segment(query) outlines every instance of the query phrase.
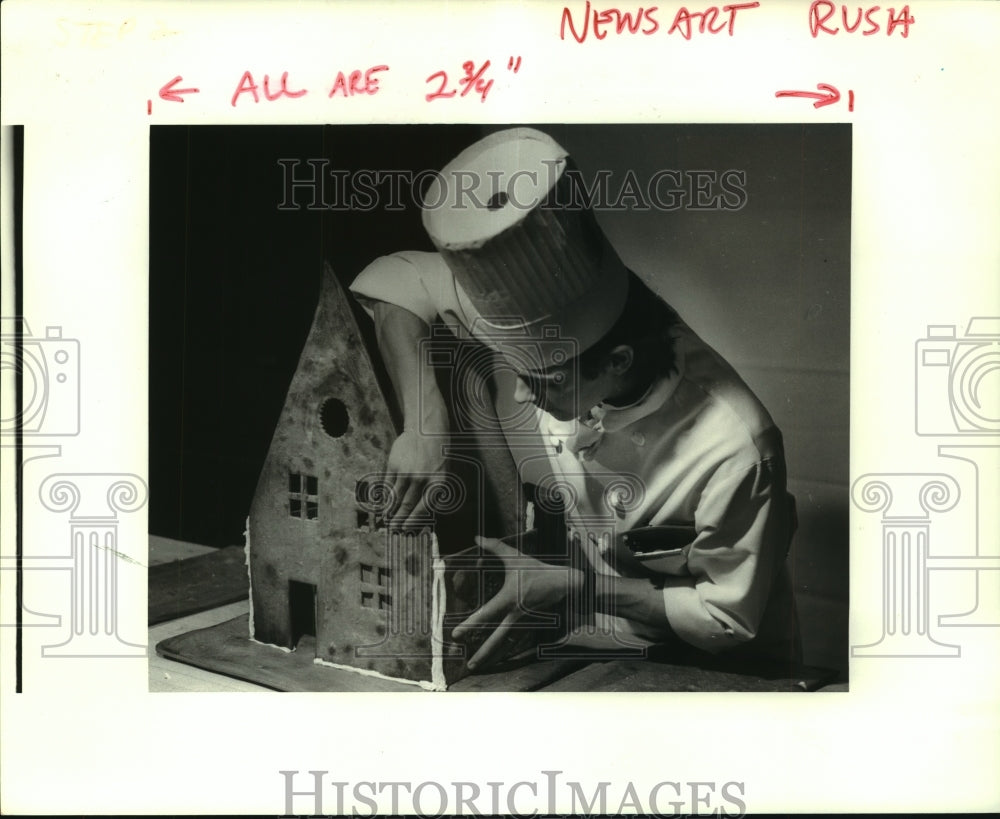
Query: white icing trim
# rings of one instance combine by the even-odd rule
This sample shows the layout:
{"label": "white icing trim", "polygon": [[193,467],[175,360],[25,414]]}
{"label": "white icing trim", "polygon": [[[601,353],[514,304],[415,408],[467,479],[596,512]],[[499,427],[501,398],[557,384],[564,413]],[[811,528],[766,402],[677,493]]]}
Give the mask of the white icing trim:
{"label": "white icing trim", "polygon": [[248,601],[249,599],[249,615],[248,619],[249,631],[249,637],[252,641],[257,642],[254,638],[254,619],[253,596],[253,586],[251,573],[250,554],[250,519],[248,515],[246,521],[244,551],[249,588]]}
{"label": "white icing trim", "polygon": [[348,665],[330,662],[317,657],[313,661],[314,664],[320,665],[353,672],[361,675],[370,676],[390,681],[403,683],[418,686],[426,690],[441,690],[434,687],[434,683],[425,681],[419,681],[403,678],[392,677],[373,670],[359,668]]}
{"label": "white icing trim", "polygon": [[251,544],[250,539],[250,519],[248,515],[246,522],[244,551],[248,580],[250,584],[249,603],[249,615],[248,619],[249,631],[248,638],[250,642],[267,647],[276,649],[285,653],[291,653],[295,650],[287,647],[262,641],[255,639],[253,599],[253,590],[250,555]]}
{"label": "white icing trim", "polygon": [[279,645],[256,640],[251,635],[250,642],[260,645],[279,650],[285,653],[291,653],[295,650]]}
{"label": "white icing trim", "polygon": [[444,619],[446,607],[445,574],[445,564],[440,555],[436,536],[432,531],[431,536],[432,566],[432,610],[431,615],[432,621],[431,648],[433,652],[432,659],[432,680],[433,690],[447,691],[447,683],[444,671]]}

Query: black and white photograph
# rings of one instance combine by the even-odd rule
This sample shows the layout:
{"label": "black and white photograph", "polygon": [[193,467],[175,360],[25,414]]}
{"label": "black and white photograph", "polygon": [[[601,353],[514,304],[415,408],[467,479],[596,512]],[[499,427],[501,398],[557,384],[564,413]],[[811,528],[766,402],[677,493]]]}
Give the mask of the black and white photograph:
{"label": "black and white photograph", "polygon": [[997,812],[1000,667],[1000,238],[1000,159],[995,95],[1000,5],[983,0],[919,0],[887,6],[806,0],[612,5],[593,0],[388,3],[361,0],[295,3],[9,0],[0,4],[0,802],[3,815],[537,816]]}
{"label": "black and white photograph", "polygon": [[219,674],[280,691],[406,690],[411,686],[462,691],[798,691],[847,689],[851,128],[846,125],[590,125],[494,126],[157,127],[150,137],[150,554],[171,561],[150,571],[151,643],[168,628],[150,672],[150,690],[219,685]]}

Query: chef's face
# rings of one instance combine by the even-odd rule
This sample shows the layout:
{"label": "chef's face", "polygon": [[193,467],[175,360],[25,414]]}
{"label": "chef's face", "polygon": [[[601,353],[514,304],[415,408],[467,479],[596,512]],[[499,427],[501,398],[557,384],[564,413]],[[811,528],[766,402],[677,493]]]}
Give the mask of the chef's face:
{"label": "chef's face", "polygon": [[603,373],[593,379],[587,379],[580,375],[577,361],[572,360],[563,365],[542,370],[523,370],[516,374],[514,399],[518,404],[532,403],[560,421],[568,421],[577,418],[604,399],[609,388],[607,373]]}

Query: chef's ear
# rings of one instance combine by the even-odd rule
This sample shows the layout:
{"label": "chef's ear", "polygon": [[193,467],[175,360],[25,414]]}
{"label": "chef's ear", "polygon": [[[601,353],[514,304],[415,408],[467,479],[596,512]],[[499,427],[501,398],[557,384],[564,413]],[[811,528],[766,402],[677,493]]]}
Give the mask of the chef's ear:
{"label": "chef's ear", "polygon": [[628,345],[622,344],[614,347],[608,354],[608,370],[611,374],[619,376],[623,375],[631,369],[634,362],[634,351],[632,347]]}

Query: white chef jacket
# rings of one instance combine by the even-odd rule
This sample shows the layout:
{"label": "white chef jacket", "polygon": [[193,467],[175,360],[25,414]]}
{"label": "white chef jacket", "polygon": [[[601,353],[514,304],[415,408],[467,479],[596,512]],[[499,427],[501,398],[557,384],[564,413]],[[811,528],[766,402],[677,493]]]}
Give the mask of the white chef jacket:
{"label": "white chef jacket", "polygon": [[[659,576],[667,619],[674,633],[689,644],[714,653],[748,643],[740,653],[790,658],[797,650],[797,624],[785,561],[794,527],[794,502],[785,489],[786,478],[781,434],[762,405],[731,367],[681,322],[675,329],[676,371],[657,380],[640,400],[627,407],[597,406],[582,421],[561,422],[538,409],[538,424],[545,455],[513,453],[524,480],[540,484],[551,478],[570,488],[574,501],[566,510],[567,526],[599,575],[649,576],[634,557],[614,536],[638,527],[674,523],[693,524],[696,535],[679,560]],[[377,259],[357,276],[350,289],[368,308],[373,301],[385,301],[410,311],[430,324],[439,317],[462,337],[479,315],[437,253],[403,252]],[[607,616],[600,622],[621,644],[646,643],[664,638],[641,624]]]}

